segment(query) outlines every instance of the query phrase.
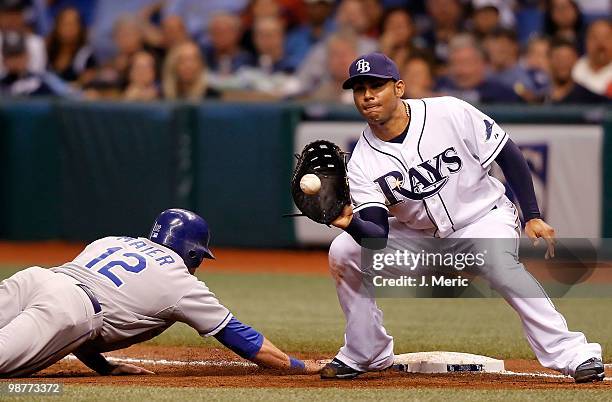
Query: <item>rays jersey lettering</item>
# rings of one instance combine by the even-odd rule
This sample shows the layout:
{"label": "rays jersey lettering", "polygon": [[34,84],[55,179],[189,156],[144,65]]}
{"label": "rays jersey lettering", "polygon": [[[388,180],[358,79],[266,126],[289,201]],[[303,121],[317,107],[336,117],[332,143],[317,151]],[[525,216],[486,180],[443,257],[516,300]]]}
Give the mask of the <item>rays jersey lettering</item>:
{"label": "rays jersey lettering", "polygon": [[389,205],[393,205],[402,201],[396,197],[395,192],[406,198],[413,200],[422,200],[438,193],[444,186],[447,182],[450,174],[454,174],[460,171],[462,166],[462,162],[456,151],[453,147],[450,147],[430,160],[423,162],[415,167],[411,167],[408,171],[408,180],[405,181],[404,176],[401,172],[397,171],[390,172],[374,180],[380,187]]}
{"label": "rays jersey lettering", "polygon": [[428,231],[435,236],[444,237],[484,216],[504,198],[504,188],[500,182],[488,174],[490,166],[508,139],[507,135],[492,119],[469,104],[453,97],[438,97],[434,98],[405,100],[410,119],[407,135],[402,143],[381,141],[367,126],[357,143],[348,165],[348,177],[354,211],[373,206],[387,209],[391,215],[411,229]]}

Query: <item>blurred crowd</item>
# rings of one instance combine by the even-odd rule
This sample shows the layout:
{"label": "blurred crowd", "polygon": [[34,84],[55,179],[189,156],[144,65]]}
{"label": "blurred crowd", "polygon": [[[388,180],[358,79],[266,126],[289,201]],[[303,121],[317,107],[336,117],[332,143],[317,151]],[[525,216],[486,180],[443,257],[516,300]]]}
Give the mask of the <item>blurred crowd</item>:
{"label": "blurred crowd", "polygon": [[162,99],[195,101],[211,98],[234,100],[271,100],[292,99],[352,103],[352,93],[341,88],[351,62],[361,54],[380,50],[398,64],[410,98],[452,95],[474,103],[604,103],[612,99],[612,43],[611,6],[609,0],[164,0],[0,0],[0,96],[55,96],[78,99],[108,99],[142,101]]}

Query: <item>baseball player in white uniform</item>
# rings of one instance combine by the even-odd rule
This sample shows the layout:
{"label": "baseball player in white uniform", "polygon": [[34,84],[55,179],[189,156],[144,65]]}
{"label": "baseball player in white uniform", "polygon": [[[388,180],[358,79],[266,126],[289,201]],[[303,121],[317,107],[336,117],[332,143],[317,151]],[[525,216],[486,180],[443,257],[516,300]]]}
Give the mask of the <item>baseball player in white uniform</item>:
{"label": "baseball player in white uniform", "polygon": [[[334,240],[329,251],[330,270],[336,281],[338,298],[346,318],[345,343],[333,361],[321,370],[321,378],[352,378],[364,372],[386,369],[393,363],[393,339],[383,327],[382,314],[373,298],[360,295],[363,272],[368,268],[360,266],[364,239],[398,239],[408,246],[425,238],[468,239],[480,238],[499,239],[517,239],[521,236],[517,208],[505,197],[503,184],[488,174],[492,162],[497,161],[517,196],[526,221],[525,232],[531,239],[544,238],[548,244],[547,257],[554,256],[554,231],[540,216],[528,167],[518,148],[492,119],[464,101],[451,97],[403,100],[404,84],[393,61],[381,53],[371,53],[358,58],[351,64],[344,88],[353,90],[355,105],[368,124],[358,141],[347,166],[352,202],[332,224],[345,231]],[[572,376],[579,382],[602,380],[604,376],[600,344],[587,342],[583,333],[569,331],[563,316],[557,311],[541,287],[518,260],[517,241],[499,242],[511,245],[483,268],[483,275],[519,315],[529,344],[542,365]],[[518,286],[531,288],[528,295]]]}
{"label": "baseball player in white uniform", "polygon": [[286,355],[254,329],[238,321],[207,287],[193,275],[204,258],[214,258],[209,249],[209,230],[206,221],[195,213],[179,209],[171,209],[160,213],[148,238],[106,237],[89,244],[72,262],[50,269],[32,267],[19,272],[0,283],[0,377],[23,377],[46,368],[71,353],[92,369],[103,375],[138,374],[152,374],[148,370],[127,364],[108,362],[101,353],[124,348],[157,336],[176,322],[183,322],[191,326],[203,337],[213,336],[223,344],[241,356],[264,366],[281,369],[292,369],[297,372],[316,373],[320,368],[317,363],[302,361]]}

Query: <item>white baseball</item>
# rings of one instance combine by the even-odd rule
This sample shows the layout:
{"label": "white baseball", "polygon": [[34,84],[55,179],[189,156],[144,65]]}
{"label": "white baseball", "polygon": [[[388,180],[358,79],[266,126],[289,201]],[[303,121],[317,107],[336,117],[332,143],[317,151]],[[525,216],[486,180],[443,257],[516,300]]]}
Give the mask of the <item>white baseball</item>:
{"label": "white baseball", "polygon": [[313,195],[318,193],[321,187],[321,182],[317,175],[313,174],[306,174],[301,178],[300,183],[300,187],[303,192],[308,195]]}

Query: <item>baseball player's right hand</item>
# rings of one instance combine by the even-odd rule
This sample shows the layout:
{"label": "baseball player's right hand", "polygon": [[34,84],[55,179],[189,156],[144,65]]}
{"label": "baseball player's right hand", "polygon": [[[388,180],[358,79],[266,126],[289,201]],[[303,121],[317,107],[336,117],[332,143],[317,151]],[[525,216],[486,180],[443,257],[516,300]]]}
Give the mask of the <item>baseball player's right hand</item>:
{"label": "baseball player's right hand", "polygon": [[155,373],[144,368],[129,364],[121,363],[113,363],[114,368],[110,371],[109,375],[117,376],[122,375],[140,375],[155,374]]}
{"label": "baseball player's right hand", "polygon": [[334,226],[344,230],[348,227],[352,219],[353,215],[353,209],[351,205],[345,205],[342,212],[340,216],[339,216],[333,221],[330,224]]}
{"label": "baseball player's right hand", "polygon": [[319,361],[311,360],[304,360],[305,367],[303,373],[306,374],[318,374],[321,370],[325,364]]}
{"label": "baseball player's right hand", "polygon": [[545,255],[545,259],[553,258],[555,254],[555,247],[556,243],[555,238],[555,232],[553,228],[541,219],[536,218],[528,221],[525,226],[525,232],[530,239],[532,240],[535,247],[538,243],[540,238],[544,238],[547,244],[547,250]]}

